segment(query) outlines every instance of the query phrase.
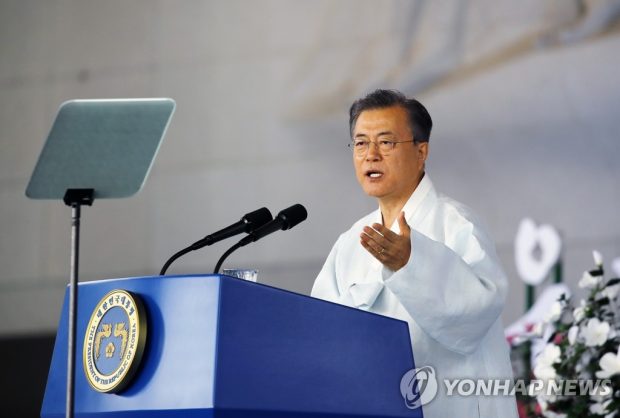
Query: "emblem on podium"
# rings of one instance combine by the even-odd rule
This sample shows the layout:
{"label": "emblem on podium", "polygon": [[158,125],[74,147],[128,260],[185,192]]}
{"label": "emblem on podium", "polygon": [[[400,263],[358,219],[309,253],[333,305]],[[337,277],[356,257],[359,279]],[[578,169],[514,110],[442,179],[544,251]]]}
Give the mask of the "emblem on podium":
{"label": "emblem on podium", "polygon": [[141,301],[137,296],[123,290],[113,290],[104,296],[95,307],[89,321],[84,338],[83,353],[83,365],[85,374],[90,385],[99,392],[118,392],[127,387],[134,375],[139,365],[144,349],[146,338],[146,318]]}

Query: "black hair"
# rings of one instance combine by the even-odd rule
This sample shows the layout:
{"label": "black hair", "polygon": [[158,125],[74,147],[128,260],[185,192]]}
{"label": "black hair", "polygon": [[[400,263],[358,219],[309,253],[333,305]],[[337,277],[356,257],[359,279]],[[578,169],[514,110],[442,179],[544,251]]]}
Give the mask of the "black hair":
{"label": "black hair", "polygon": [[396,106],[400,106],[406,110],[414,141],[416,143],[429,141],[432,127],[432,120],[427,110],[420,102],[415,99],[409,99],[399,91],[379,89],[355,101],[352,105],[349,112],[350,135],[353,136],[353,131],[357,120],[360,114],[366,110],[386,108]]}

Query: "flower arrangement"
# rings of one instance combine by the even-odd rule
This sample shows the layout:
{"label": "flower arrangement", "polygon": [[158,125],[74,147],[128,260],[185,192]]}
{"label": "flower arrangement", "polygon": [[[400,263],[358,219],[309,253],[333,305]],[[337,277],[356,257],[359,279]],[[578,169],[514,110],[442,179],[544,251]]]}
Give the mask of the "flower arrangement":
{"label": "flower arrangement", "polygon": [[[580,301],[579,306],[574,306],[569,298],[564,295],[556,302],[549,312],[548,325],[553,327],[553,331],[544,348],[537,358],[533,373],[537,379],[564,389],[553,393],[543,390],[538,392],[536,413],[549,418],[607,418],[620,417],[620,316],[618,295],[620,291],[620,279],[616,278],[605,281],[602,256],[595,250],[594,257],[596,268],[583,274],[578,286],[588,292],[586,299]],[[575,385],[573,393],[569,393],[566,389],[569,384]]]}

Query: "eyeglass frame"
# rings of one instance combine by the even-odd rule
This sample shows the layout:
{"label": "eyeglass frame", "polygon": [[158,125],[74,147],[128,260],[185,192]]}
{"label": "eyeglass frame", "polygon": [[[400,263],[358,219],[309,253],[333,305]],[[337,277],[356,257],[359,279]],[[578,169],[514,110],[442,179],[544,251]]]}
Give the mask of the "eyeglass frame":
{"label": "eyeglass frame", "polygon": [[[352,139],[347,145],[351,150],[355,157],[363,158],[367,155],[370,149],[370,143],[372,143],[376,146],[379,153],[384,156],[388,154],[395,149],[396,144],[405,143],[412,143],[416,144],[420,142],[415,140],[415,139],[404,141],[380,140],[376,141],[359,139]],[[355,142],[360,142],[365,143],[365,151],[362,153],[358,153],[359,151],[355,147]],[[381,150],[381,144],[391,144],[391,148],[388,150]]]}

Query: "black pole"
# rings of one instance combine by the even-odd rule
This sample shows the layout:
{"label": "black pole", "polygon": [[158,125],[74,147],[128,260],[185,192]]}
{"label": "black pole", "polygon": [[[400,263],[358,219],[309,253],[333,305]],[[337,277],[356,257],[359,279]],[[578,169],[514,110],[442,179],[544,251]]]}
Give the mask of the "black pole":
{"label": "black pole", "polygon": [[82,203],[91,206],[94,199],[94,189],[68,189],[63,199],[66,205],[70,206],[72,210],[71,233],[72,249],[71,247],[70,270],[69,297],[68,320],[67,365],[66,396],[66,418],[73,418],[74,414],[74,408],[75,364],[76,354],[75,350],[76,342],[77,308],[78,297],[79,249],[81,207]]}
{"label": "black pole", "polygon": [[526,313],[534,304],[535,300],[535,286],[527,284],[526,287],[526,296],[525,309]]}
{"label": "black pole", "polygon": [[554,268],[554,283],[562,283],[563,277],[562,279],[563,273],[563,265],[562,258],[559,258]]}
{"label": "black pole", "polygon": [[72,247],[70,265],[69,307],[68,330],[67,363],[66,418],[73,418],[74,414],[74,393],[75,361],[76,355],[75,351],[78,287],[77,289],[79,265],[79,241],[80,225],[81,207],[79,203],[74,203],[71,205],[72,211],[71,234]]}

